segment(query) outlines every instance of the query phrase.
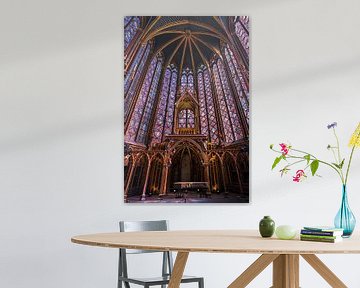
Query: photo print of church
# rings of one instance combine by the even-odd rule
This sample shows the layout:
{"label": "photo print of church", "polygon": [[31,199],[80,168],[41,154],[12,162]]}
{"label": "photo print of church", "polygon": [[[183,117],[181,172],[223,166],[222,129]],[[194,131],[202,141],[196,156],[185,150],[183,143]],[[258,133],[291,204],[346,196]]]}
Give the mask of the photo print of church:
{"label": "photo print of church", "polygon": [[249,120],[250,116],[249,65],[249,16],[126,16],[124,20],[124,193],[124,201],[130,203],[249,203]]}

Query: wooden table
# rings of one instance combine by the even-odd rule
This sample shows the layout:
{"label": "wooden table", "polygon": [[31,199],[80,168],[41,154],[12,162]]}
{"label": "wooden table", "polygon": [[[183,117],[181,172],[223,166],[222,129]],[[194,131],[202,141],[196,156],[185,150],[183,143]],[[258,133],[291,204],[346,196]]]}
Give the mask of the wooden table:
{"label": "wooden table", "polygon": [[270,264],[273,263],[273,288],[299,288],[299,256],[303,257],[332,287],[340,288],[347,287],[315,254],[331,254],[360,253],[360,235],[355,235],[350,238],[338,243],[326,243],[299,241],[298,239],[290,240],[281,240],[274,238],[261,238],[256,230],[218,230],[214,231],[177,231],[155,232],[128,232],[106,233],[76,236],[71,239],[73,243],[103,247],[168,251],[178,251],[168,288],[178,288],[184,271],[188,256],[190,252],[231,253],[263,254],[253,263],[236,279],[227,288],[238,288],[245,287]]}

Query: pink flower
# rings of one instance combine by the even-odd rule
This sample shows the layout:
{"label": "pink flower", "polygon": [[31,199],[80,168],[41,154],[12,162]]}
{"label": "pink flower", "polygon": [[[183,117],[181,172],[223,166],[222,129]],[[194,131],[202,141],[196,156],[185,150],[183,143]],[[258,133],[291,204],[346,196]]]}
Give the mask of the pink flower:
{"label": "pink flower", "polygon": [[295,182],[299,182],[305,178],[306,177],[308,177],[305,174],[304,170],[299,170],[297,171],[295,176],[293,176],[293,181]]}
{"label": "pink flower", "polygon": [[285,143],[281,143],[279,144],[281,148],[281,150],[283,155],[287,155],[289,151],[289,145],[288,147]]}

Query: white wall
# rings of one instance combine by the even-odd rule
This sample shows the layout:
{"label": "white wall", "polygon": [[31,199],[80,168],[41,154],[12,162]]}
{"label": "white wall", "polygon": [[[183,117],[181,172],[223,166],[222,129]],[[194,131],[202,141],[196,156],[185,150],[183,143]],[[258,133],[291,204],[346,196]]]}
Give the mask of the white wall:
{"label": "white wall", "polygon": [[[315,152],[324,157],[330,156],[325,148],[332,138],[325,125],[337,120],[344,150],[348,151],[346,144],[359,119],[360,64],[359,1],[305,1],[200,1],[130,1],[70,0],[56,1],[35,0],[31,1],[8,1],[0,10],[0,223],[0,287],[88,287],[116,287],[117,250],[79,246],[70,243],[70,236],[77,234],[116,230],[119,219],[170,219],[173,229],[219,229],[256,228],[262,215],[272,215],[278,224],[291,224],[299,227],[305,224],[331,224],[340,203],[340,183],[330,171],[320,168],[323,178],[296,184],[270,171],[273,155],[268,148],[269,144],[287,141]],[[251,53],[252,109],[251,168],[251,204],[245,205],[159,206],[123,205],[122,122],[122,15],[143,15],[168,14],[201,15],[250,15],[252,31]],[[225,287],[257,256],[194,254],[190,257],[186,273],[204,275],[209,288]],[[321,256],[350,287],[360,287],[360,281],[356,271],[360,255]],[[350,202],[355,214],[360,217],[360,151],[357,151],[349,184]],[[328,287],[303,261],[301,267],[301,287]],[[271,270],[268,269],[248,287],[270,287]],[[134,258],[137,272],[155,272],[150,259],[143,261]]]}

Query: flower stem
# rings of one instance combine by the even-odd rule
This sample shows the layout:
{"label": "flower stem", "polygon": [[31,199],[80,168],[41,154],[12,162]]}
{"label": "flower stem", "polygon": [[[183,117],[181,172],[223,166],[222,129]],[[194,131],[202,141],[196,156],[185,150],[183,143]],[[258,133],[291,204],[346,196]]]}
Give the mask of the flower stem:
{"label": "flower stem", "polygon": [[342,160],[341,159],[340,151],[339,142],[338,136],[337,136],[335,128],[333,128],[333,132],[336,139],[337,144],[337,148],[336,146],[338,153],[338,164],[340,164]]}
{"label": "flower stem", "polygon": [[354,145],[351,152],[348,165],[346,173],[344,185],[348,184],[347,183],[349,171],[352,160],[353,154],[356,146]]}
{"label": "flower stem", "polygon": [[293,150],[293,151],[305,154],[309,155],[314,158],[316,159],[317,158],[313,155],[305,151],[300,150],[296,149],[292,149],[294,148],[290,149]]}
{"label": "flower stem", "polygon": [[[344,178],[343,177],[339,171],[340,170],[331,164],[322,160],[318,159],[313,155],[304,151],[299,150],[291,148],[293,149],[290,150],[301,153],[308,155],[313,158],[310,158],[311,161],[316,160],[320,163],[324,164],[330,167],[336,171],[340,178],[342,183],[345,184]],[[300,159],[304,159],[303,157],[297,156],[293,156],[288,154],[284,156],[287,158]],[[283,152],[276,150],[272,148],[271,150],[278,153],[283,154]],[[359,135],[360,137],[360,132]]]}
{"label": "flower stem", "polygon": [[[340,178],[343,184],[345,184],[344,181],[344,180],[338,169],[334,166],[326,162],[316,158],[317,157],[314,157],[309,159],[311,160],[315,160],[320,161],[318,162],[326,165],[330,167],[336,171]],[[285,157],[297,159],[302,159],[303,157],[288,155]]]}
{"label": "flower stem", "polygon": [[301,159],[301,160],[296,161],[286,166],[287,167],[289,167],[302,162],[306,160],[305,159]]}
{"label": "flower stem", "polygon": [[352,160],[353,154],[356,146],[356,142],[357,142],[360,136],[360,132],[359,132],[355,140],[350,156],[347,169],[345,180],[344,184],[346,185],[347,183],[349,171]]}

